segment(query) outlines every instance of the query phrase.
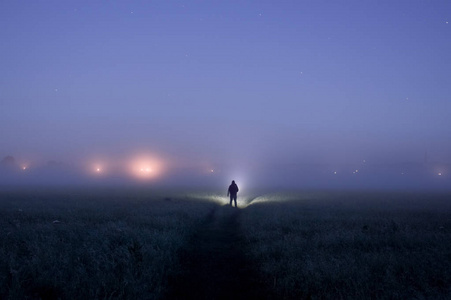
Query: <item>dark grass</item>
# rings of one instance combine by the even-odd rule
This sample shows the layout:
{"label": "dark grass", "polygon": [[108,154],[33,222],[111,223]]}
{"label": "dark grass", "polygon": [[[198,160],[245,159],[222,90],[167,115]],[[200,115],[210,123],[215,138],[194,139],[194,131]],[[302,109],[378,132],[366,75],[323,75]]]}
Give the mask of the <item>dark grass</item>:
{"label": "dark grass", "polygon": [[0,192],[0,221],[1,225],[0,246],[0,299],[156,299],[164,295],[168,276],[178,268],[178,260],[177,251],[185,242],[192,230],[209,212],[215,204],[211,202],[192,199],[177,194],[176,196],[148,191],[104,191],[60,190],[44,191]]}
{"label": "dark grass", "polygon": [[317,193],[279,194],[257,199],[256,203],[248,207],[242,219],[242,225],[252,249],[251,257],[260,267],[261,271],[272,284],[273,291],[280,299],[339,299],[348,298],[371,299],[451,299],[451,198],[449,194],[418,193],[344,192]]}
{"label": "dark grass", "polygon": [[[240,213],[232,218],[221,216],[208,224],[212,210],[227,212],[217,202],[228,200],[214,194],[129,188],[131,189],[104,189],[0,190],[0,299],[160,299],[176,293],[168,282],[187,271],[184,259],[202,247],[206,257],[212,244],[217,249],[216,256],[232,239],[239,242],[240,251],[229,251],[231,256],[220,255],[226,260],[235,256],[240,264],[252,271],[237,274],[242,277],[255,276],[259,278],[253,288],[268,291],[267,298],[286,299],[451,299],[451,194],[395,192],[328,192],[322,191],[267,194],[257,197],[242,197]],[[199,245],[193,239],[196,235],[205,237]],[[222,222],[233,231],[223,232]],[[199,231],[206,223],[211,227],[205,231]],[[237,281],[253,282],[245,278],[236,278]],[[205,286],[199,285],[197,289],[213,285],[205,281]],[[212,239],[211,233],[225,236]],[[240,287],[233,280],[230,285]],[[234,239],[224,238],[229,233]]]}
{"label": "dark grass", "polygon": [[194,299],[198,300],[223,299],[272,299],[269,290],[261,279],[258,271],[247,257],[248,245],[242,235],[240,221],[241,210],[226,205],[216,208],[205,220],[193,234],[189,242],[180,252],[180,257],[182,269],[171,278],[170,285],[170,291],[164,299]]}

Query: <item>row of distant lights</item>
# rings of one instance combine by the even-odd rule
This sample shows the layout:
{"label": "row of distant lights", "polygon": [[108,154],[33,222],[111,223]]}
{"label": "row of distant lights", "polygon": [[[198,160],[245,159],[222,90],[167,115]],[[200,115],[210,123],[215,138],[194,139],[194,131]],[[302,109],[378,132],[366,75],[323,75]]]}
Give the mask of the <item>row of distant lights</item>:
{"label": "row of distant lights", "polygon": [[[359,172],[359,171],[357,168],[354,172],[353,170],[353,174],[355,174]],[[437,174],[438,176],[442,176],[443,175],[442,172],[438,172]],[[334,171],[333,174],[336,175],[337,175],[337,171]],[[401,175],[405,175],[405,173],[403,172],[401,172]],[[363,160],[364,165],[366,162],[366,160]],[[449,23],[447,22],[446,22],[447,24]]]}
{"label": "row of distant lights", "polygon": [[[143,173],[152,173],[153,171],[153,169],[148,167],[144,168],[140,168],[139,171]],[[98,167],[94,170],[98,173],[102,173],[102,168]],[[26,168],[24,167],[23,169],[25,170]]]}
{"label": "row of distant lights", "polygon": [[[154,171],[150,168],[140,168],[140,172],[147,173],[151,173]],[[97,173],[101,173],[102,171],[103,170],[99,167],[97,167],[96,170]],[[214,169],[210,169],[209,171],[210,173],[214,173],[215,172]],[[27,169],[25,168],[27,167],[23,167],[23,170]]]}
{"label": "row of distant lights", "polygon": [[[150,167],[142,167],[134,170],[138,171],[136,172],[143,175],[144,176],[152,175],[153,172],[154,174],[154,169]],[[98,174],[102,174],[104,171],[104,169],[100,166],[95,166],[93,169],[94,172]],[[28,166],[26,165],[22,165],[21,168],[24,171],[28,170]],[[134,173],[137,175],[139,174]],[[211,171],[213,171],[212,169]]]}
{"label": "row of distant lights", "polygon": [[[140,168],[139,172],[140,171],[142,173],[151,173],[153,172],[152,168]],[[98,173],[102,173],[102,169],[99,167],[98,167],[94,170]],[[359,172],[359,171],[357,168],[356,170],[351,173],[355,174]],[[215,172],[214,169],[210,169],[209,171],[210,173],[214,173]],[[443,174],[442,172],[438,172],[437,174],[438,176],[442,176]],[[22,169],[23,170],[27,170],[27,166],[23,166]],[[339,173],[336,171],[334,171],[333,174],[336,175]],[[404,171],[403,173],[402,171],[401,175],[405,175]]]}
{"label": "row of distant lights", "polygon": [[[143,173],[152,173],[153,171],[153,169],[151,168],[145,167],[147,168],[140,168],[139,171]],[[102,173],[102,168],[100,167],[96,167],[95,170],[95,172],[100,173]],[[22,170],[26,170],[28,169],[27,166],[22,166]],[[214,169],[210,169],[209,171],[210,173],[214,173],[215,172]]]}
{"label": "row of distant lights", "polygon": [[[357,168],[354,172],[353,170],[353,174],[355,174],[359,172],[359,171]],[[337,175],[337,171],[334,171],[333,174],[336,175]]]}
{"label": "row of distant lights", "polygon": [[[153,170],[150,168],[140,168],[140,170],[138,171],[145,173],[151,173]],[[100,168],[96,168],[96,172],[101,173],[102,171],[102,169]]]}
{"label": "row of distant lights", "polygon": [[[355,174],[359,172],[359,171],[357,168],[356,170],[351,173]],[[438,176],[442,176],[443,174],[442,172],[438,172],[437,174]],[[336,175],[337,175],[337,171],[334,171],[333,174]],[[405,173],[403,172],[401,172],[401,175],[405,175]]]}

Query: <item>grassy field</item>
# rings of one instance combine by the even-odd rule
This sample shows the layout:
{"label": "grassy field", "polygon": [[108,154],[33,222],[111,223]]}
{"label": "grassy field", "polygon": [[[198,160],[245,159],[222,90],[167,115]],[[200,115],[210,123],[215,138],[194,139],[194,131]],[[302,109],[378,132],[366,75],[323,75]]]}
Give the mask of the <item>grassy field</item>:
{"label": "grassy field", "polygon": [[[193,248],[193,235],[214,212],[221,224],[238,224],[240,237],[246,242],[242,251],[261,276],[261,283],[278,299],[337,299],[341,298],[390,299],[451,298],[451,194],[376,192],[324,192],[266,193],[260,196],[241,196],[239,214],[229,214],[230,208],[223,207],[227,199],[214,193],[196,193],[185,191],[156,191],[132,188],[85,190],[79,189],[0,191],[0,299],[162,299],[167,292],[169,278],[184,268],[179,254],[190,240]],[[235,218],[233,223],[227,222],[230,215]]]}
{"label": "grassy field", "polygon": [[271,285],[278,298],[287,299],[451,299],[451,195],[411,193],[353,192],[305,192],[301,193],[267,195],[254,199],[241,218],[242,229],[250,245],[251,252],[249,255],[259,268],[266,278],[266,284]]}
{"label": "grassy field", "polygon": [[7,299],[151,299],[157,299],[163,294],[169,274],[179,267],[177,252],[200,221],[202,221],[216,203],[176,193],[124,190],[94,191],[66,190],[40,191],[13,192],[0,192],[0,299]]}

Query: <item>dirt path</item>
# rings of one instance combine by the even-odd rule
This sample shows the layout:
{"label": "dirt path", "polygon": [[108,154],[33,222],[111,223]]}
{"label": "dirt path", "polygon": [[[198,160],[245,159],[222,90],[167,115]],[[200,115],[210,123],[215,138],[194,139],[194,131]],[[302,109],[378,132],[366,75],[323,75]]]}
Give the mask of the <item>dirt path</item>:
{"label": "dirt path", "polygon": [[181,258],[183,271],[171,280],[167,299],[271,299],[265,289],[265,285],[260,282],[258,274],[255,269],[245,257],[246,246],[240,233],[239,218],[241,211],[227,206],[218,208],[211,213],[196,233],[187,247],[182,251]]}

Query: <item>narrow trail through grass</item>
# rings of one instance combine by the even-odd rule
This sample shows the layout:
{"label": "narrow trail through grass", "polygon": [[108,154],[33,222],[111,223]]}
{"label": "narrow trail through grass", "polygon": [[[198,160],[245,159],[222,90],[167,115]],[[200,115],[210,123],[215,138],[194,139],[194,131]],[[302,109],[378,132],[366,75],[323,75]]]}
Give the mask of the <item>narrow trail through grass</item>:
{"label": "narrow trail through grass", "polygon": [[211,212],[195,233],[187,247],[182,250],[180,259],[182,266],[180,273],[173,277],[170,281],[167,299],[269,299],[270,297],[261,281],[255,268],[247,258],[246,253],[246,244],[242,237],[239,220],[242,213],[240,209],[225,206],[216,208]]}

